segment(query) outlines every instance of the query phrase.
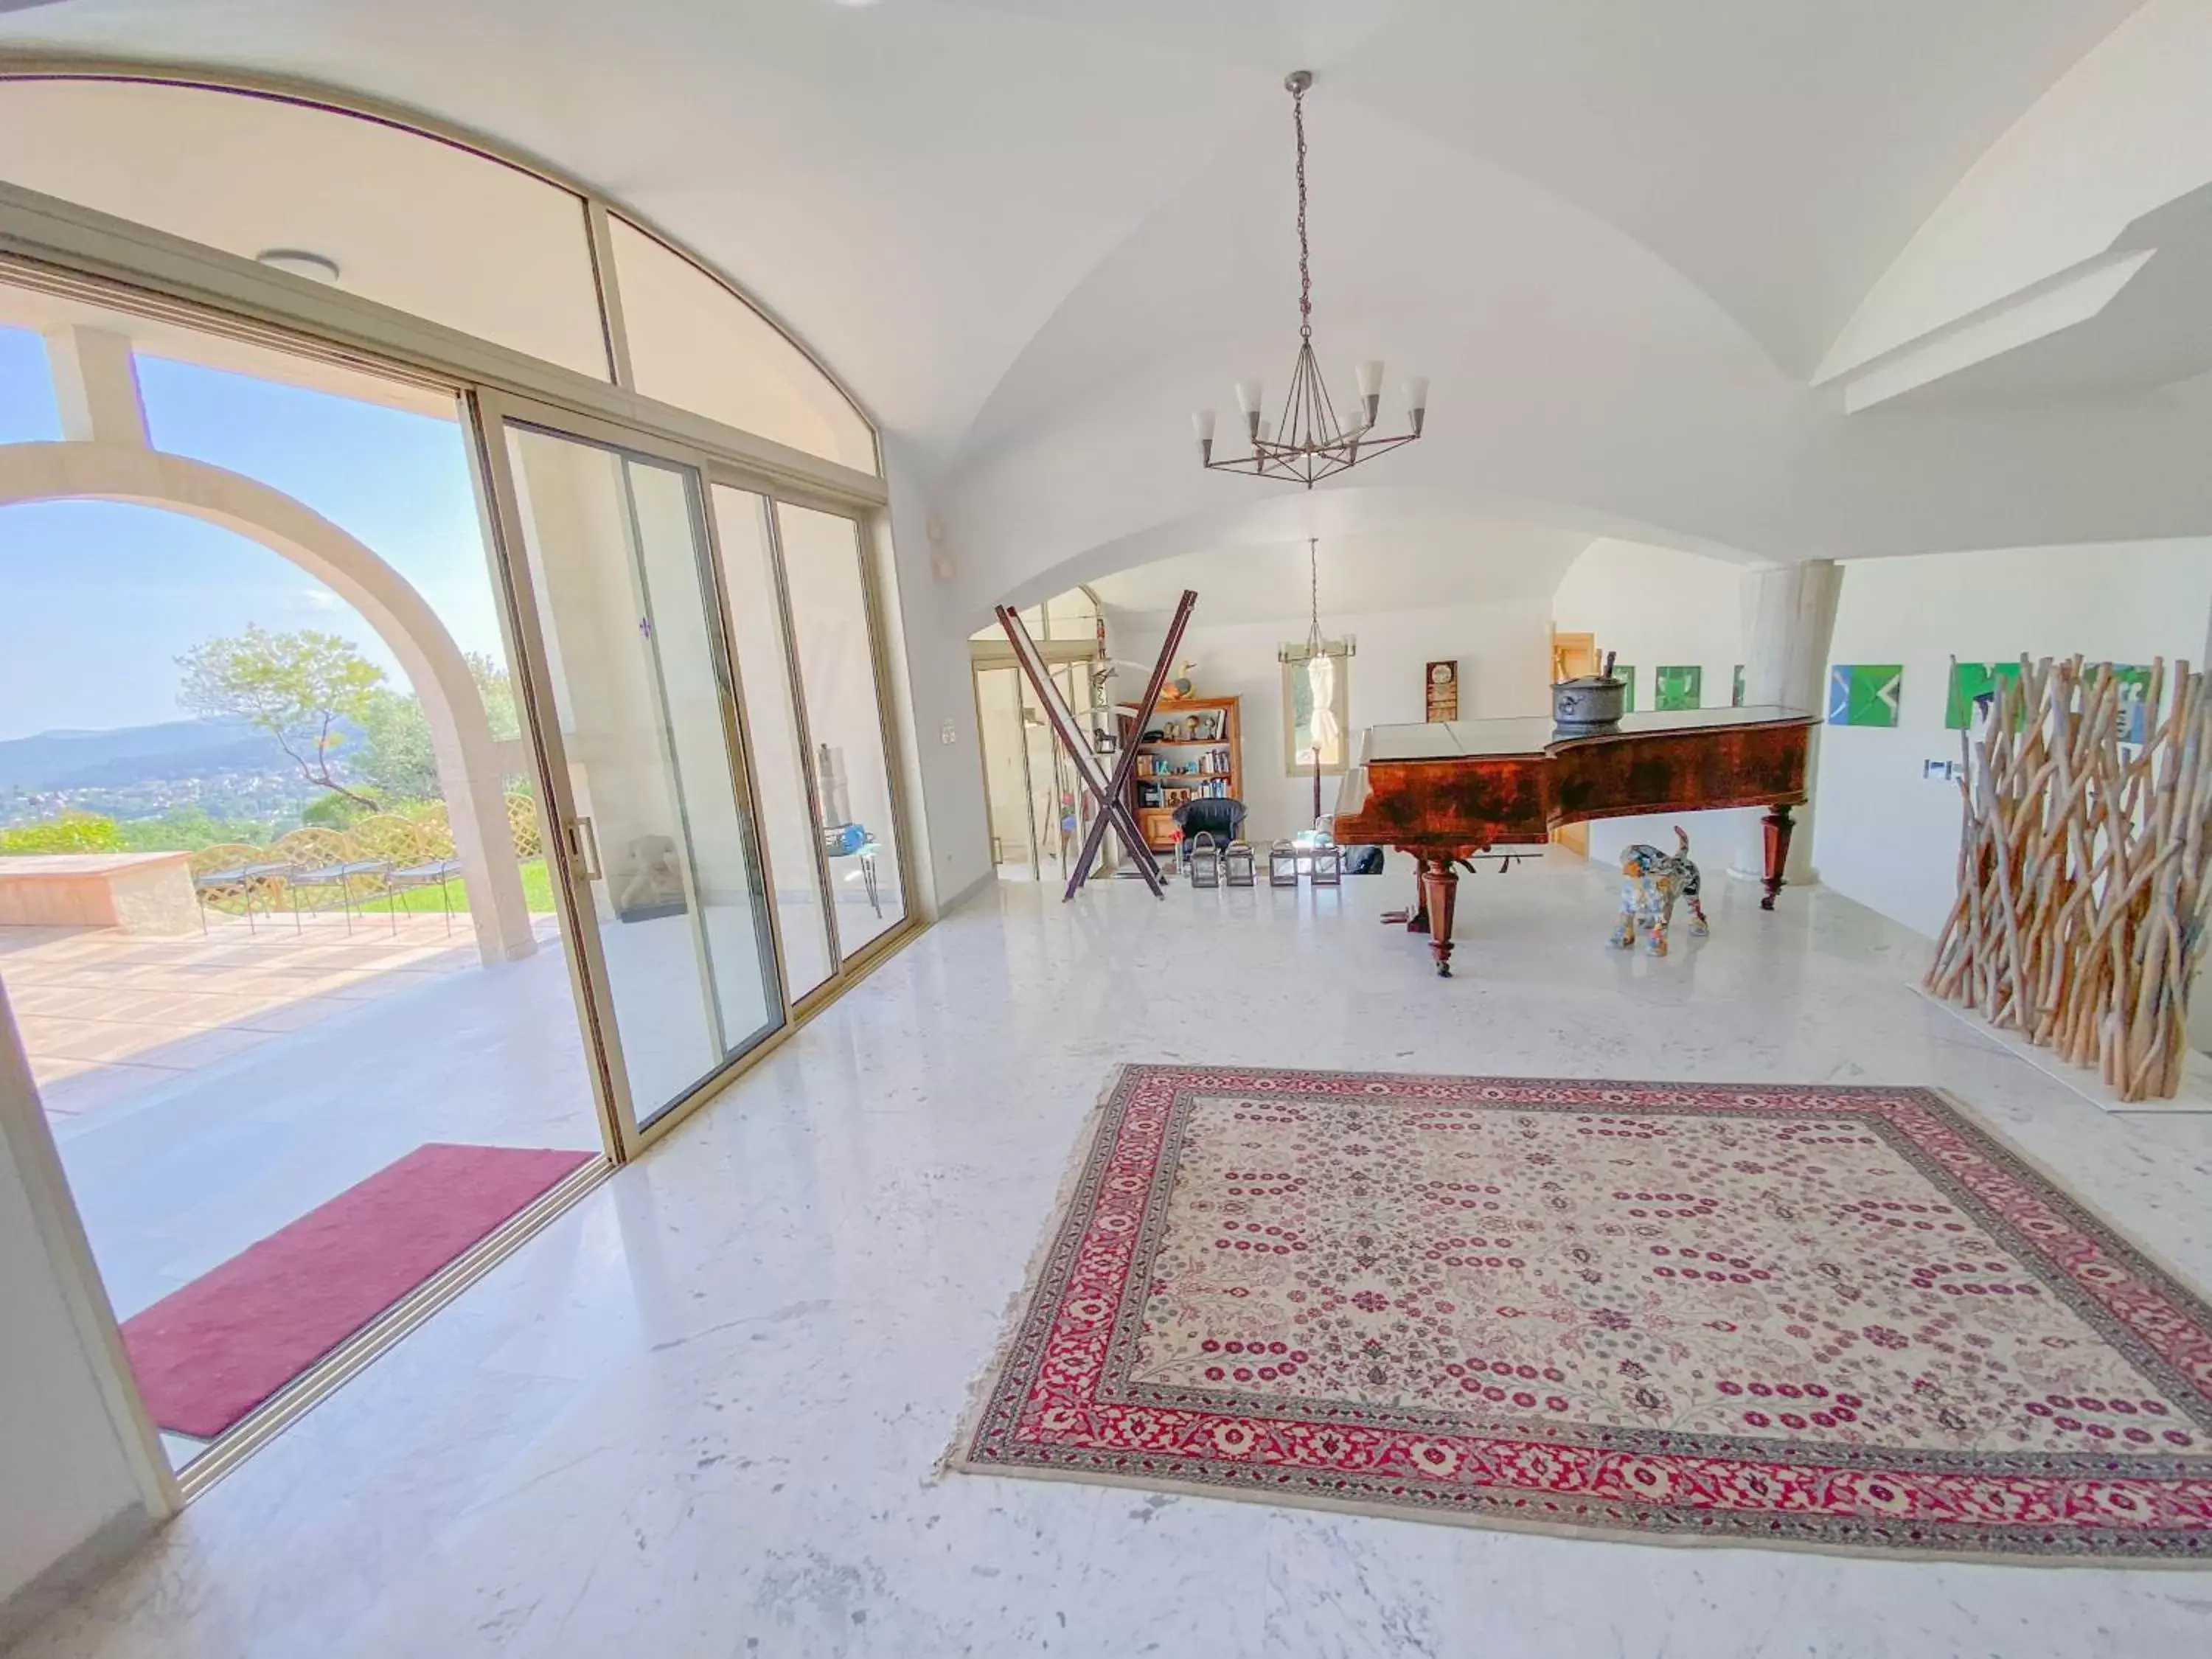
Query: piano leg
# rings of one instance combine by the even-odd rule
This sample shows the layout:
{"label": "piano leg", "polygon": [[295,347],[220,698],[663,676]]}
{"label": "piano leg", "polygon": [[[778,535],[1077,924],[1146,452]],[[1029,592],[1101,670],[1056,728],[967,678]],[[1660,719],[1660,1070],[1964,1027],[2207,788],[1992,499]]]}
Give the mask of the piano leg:
{"label": "piano leg", "polygon": [[1771,911],[1784,884],[1784,873],[1786,866],[1793,830],[1790,804],[1778,803],[1770,808],[1763,821],[1764,842],[1764,895],[1760,902],[1762,909]]}
{"label": "piano leg", "polygon": [[1421,866],[1422,908],[1426,919],[1431,953],[1439,976],[1449,976],[1456,885],[1459,878],[1453,860],[1448,856],[1423,856]]}
{"label": "piano leg", "polygon": [[1425,903],[1425,890],[1419,871],[1417,867],[1415,889],[1411,904],[1407,908],[1382,912],[1379,919],[1383,924],[1402,926],[1410,933],[1423,934],[1428,933],[1429,926]]}

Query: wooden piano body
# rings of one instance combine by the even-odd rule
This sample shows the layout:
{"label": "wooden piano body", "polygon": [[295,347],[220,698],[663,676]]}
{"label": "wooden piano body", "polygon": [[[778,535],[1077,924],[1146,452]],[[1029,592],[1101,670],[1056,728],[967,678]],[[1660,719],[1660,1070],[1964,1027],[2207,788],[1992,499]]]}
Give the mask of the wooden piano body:
{"label": "wooden piano body", "polygon": [[1766,806],[1763,908],[1771,909],[1782,884],[1791,831],[1790,806],[1804,802],[1809,733],[1818,716],[1777,706],[1627,714],[1615,732],[1556,740],[1547,717],[1370,727],[1340,792],[1334,835],[1341,845],[1387,844],[1420,860],[1422,899],[1407,918],[1410,929],[1427,932],[1438,974],[1449,975],[1458,863],[1496,846],[1542,845],[1561,824],[1609,817]]}

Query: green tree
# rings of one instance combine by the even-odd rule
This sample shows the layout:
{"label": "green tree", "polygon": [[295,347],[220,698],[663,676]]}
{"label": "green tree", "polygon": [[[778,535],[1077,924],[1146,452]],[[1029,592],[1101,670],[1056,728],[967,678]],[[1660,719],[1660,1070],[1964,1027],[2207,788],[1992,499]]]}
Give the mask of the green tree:
{"label": "green tree", "polygon": [[520,726],[514,689],[509,672],[484,653],[466,653],[466,659],[485,710],[494,739],[505,740],[520,736]]}
{"label": "green tree", "polygon": [[308,630],[272,634],[250,623],[243,635],[205,641],[177,659],[185,674],[179,701],[194,713],[244,720],[274,738],[311,783],[370,809],[375,801],[342,783],[334,769],[335,757],[349,739],[342,722],[361,723],[385,679],[384,672],[340,636]]}
{"label": "green tree", "polygon": [[[353,769],[388,802],[406,799],[435,799],[442,797],[428,722],[416,696],[378,689],[368,701],[357,720],[364,738]],[[518,737],[520,726],[514,689],[508,672],[484,653],[470,653],[466,659],[495,739]]]}
{"label": "green tree", "polygon": [[81,811],[65,811],[52,820],[0,830],[0,854],[35,854],[107,852],[124,850],[124,840],[113,818]]}
{"label": "green tree", "polygon": [[179,805],[152,817],[124,822],[118,826],[123,848],[131,851],[196,850],[222,843],[261,844],[272,838],[271,826],[256,822],[217,819],[198,805]]}
{"label": "green tree", "polygon": [[357,720],[362,733],[362,746],[353,763],[354,769],[385,800],[436,798],[441,793],[429,726],[416,696],[379,689],[366,703]]}

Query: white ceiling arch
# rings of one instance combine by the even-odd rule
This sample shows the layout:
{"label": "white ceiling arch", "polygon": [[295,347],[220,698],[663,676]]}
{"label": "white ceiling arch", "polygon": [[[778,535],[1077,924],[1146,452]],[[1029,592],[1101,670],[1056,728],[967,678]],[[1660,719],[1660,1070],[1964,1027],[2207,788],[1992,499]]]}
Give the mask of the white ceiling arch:
{"label": "white ceiling arch", "polygon": [[1169,539],[1257,487],[1198,472],[1184,416],[1240,372],[1282,376],[1291,333],[1285,69],[1312,66],[1319,336],[1337,374],[1372,348],[1436,378],[1431,437],[1384,462],[1389,488],[1546,502],[1589,524],[1769,557],[2183,534],[2212,529],[2203,400],[2179,395],[1874,411],[1852,418],[1807,378],[1868,291],[1980,157],[2132,10],[2136,0],[1693,0],[1663,7],[1595,0],[1395,0],[1355,9],[1310,0],[890,0],[857,9],[820,0],[64,0],[0,19],[0,45],[197,61],[336,84],[489,134],[623,199],[729,271],[799,334],[870,406],[947,532],[959,610],[1139,538]]}

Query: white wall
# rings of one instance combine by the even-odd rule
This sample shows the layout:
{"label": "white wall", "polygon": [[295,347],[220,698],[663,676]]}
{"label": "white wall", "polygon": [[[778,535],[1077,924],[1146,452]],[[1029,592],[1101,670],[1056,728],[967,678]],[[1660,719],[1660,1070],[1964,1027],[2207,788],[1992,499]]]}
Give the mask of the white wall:
{"label": "white wall", "polygon": [[1960,806],[1955,785],[1922,778],[1923,760],[1957,758],[1960,734],[1943,726],[1950,657],[1973,661],[2082,653],[2092,659],[2146,664],[2154,656],[2198,661],[2206,644],[2208,611],[2212,611],[2212,540],[2002,551],[1855,562],[1845,566],[1830,662],[1903,664],[1899,726],[1822,728],[1813,857],[1824,883],[1925,935],[1938,933],[1954,897]]}
{"label": "white wall", "polygon": [[52,1210],[33,1204],[33,1188],[58,1192],[62,1177],[0,993],[0,1648],[47,1609],[73,1580],[97,1571],[133,1545],[153,1525],[146,1501],[68,1297]]}
{"label": "white wall", "polygon": [[914,898],[924,915],[932,916],[992,877],[989,824],[967,637],[988,614],[970,617],[952,605],[948,584],[936,574],[937,549],[916,483],[921,463],[901,439],[887,432],[884,439],[885,471],[890,498],[887,534],[878,538],[878,572],[900,716],[910,732],[904,757],[907,800],[919,821],[909,825],[918,890]]}
{"label": "white wall", "polygon": [[[1561,633],[1591,632],[1599,653],[1616,651],[1620,664],[1637,669],[1636,708],[1653,708],[1658,665],[1698,665],[1704,671],[1700,698],[1705,707],[1728,707],[1731,699],[1733,669],[1746,659],[1740,593],[1742,568],[1711,557],[1609,538],[1595,540],[1568,569],[1551,602],[1552,622]],[[1678,823],[1691,836],[1693,854],[1708,873],[1717,877],[1735,842],[1734,826],[1741,811],[1718,811],[1600,820],[1588,825],[1591,859],[1609,863],[1630,843],[1643,842],[1673,849],[1673,827]]]}
{"label": "white wall", "polygon": [[[1424,665],[1449,657],[1460,661],[1462,717],[1470,719],[1533,714],[1548,708],[1547,610],[1542,599],[1524,599],[1364,613],[1325,611],[1324,627],[1329,636],[1355,635],[1358,651],[1347,667],[1348,727],[1354,746],[1366,726],[1425,719]],[[1256,843],[1290,835],[1312,821],[1311,773],[1287,774],[1283,750],[1284,710],[1279,647],[1304,640],[1308,621],[1301,615],[1276,620],[1191,627],[1176,661],[1195,660],[1194,686],[1204,696],[1237,696],[1242,699],[1243,796],[1249,809],[1247,836]],[[1165,620],[1154,614],[1109,615],[1111,649],[1119,659],[1149,659],[1158,653]],[[1322,810],[1334,811],[1341,777],[1323,775]]]}

